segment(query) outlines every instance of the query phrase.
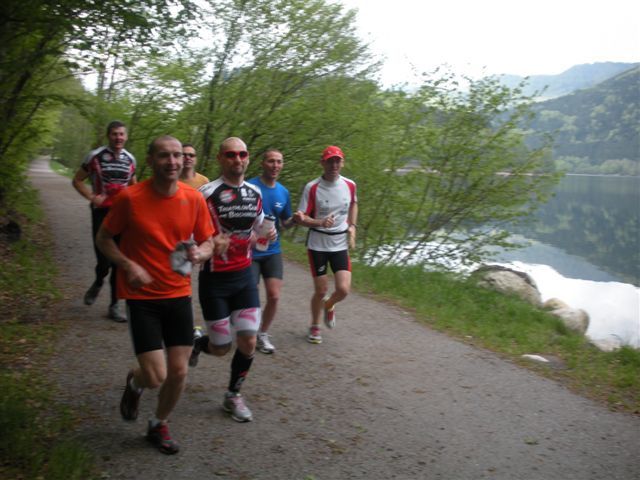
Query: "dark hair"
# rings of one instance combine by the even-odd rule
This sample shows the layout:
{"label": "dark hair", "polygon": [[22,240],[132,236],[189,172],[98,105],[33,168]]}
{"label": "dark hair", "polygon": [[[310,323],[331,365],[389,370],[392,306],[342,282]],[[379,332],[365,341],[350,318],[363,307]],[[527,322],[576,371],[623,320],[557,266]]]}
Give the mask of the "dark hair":
{"label": "dark hair", "polygon": [[182,143],[182,147],[184,148],[186,147],[190,147],[194,149],[195,150],[197,150],[195,146],[193,144],[189,143]]}
{"label": "dark hair", "polygon": [[174,140],[180,142],[175,137],[168,135],[162,135],[162,136],[155,138],[149,145],[147,151],[147,155],[152,155],[156,152],[157,148],[157,144],[159,141],[168,140]]}
{"label": "dark hair", "polygon": [[277,149],[273,148],[268,148],[262,155],[262,160],[265,160],[267,155],[270,153],[278,153],[284,157],[284,156],[283,152]]}
{"label": "dark hair", "polygon": [[113,129],[122,127],[126,129],[126,125],[122,122],[117,120],[114,120],[109,123],[107,127],[107,135],[109,135]]}

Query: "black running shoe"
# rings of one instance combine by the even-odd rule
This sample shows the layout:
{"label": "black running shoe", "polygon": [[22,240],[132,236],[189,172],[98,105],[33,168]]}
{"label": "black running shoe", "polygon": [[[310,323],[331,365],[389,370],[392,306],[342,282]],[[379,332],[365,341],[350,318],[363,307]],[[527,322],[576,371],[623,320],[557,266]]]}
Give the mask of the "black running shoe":
{"label": "black running shoe", "polygon": [[146,438],[152,444],[158,448],[163,454],[176,454],[179,450],[179,445],[171,437],[169,432],[168,425],[164,423],[160,423],[154,427],[151,426],[151,421],[149,425]]}
{"label": "black running shoe", "polygon": [[99,281],[95,281],[89,288],[86,292],[84,296],[84,303],[87,305],[92,305],[95,301],[102,287],[102,283],[97,282]]}
{"label": "black running shoe", "polygon": [[137,392],[130,386],[130,382],[133,377],[133,370],[130,370],[126,379],[126,384],[120,404],[120,411],[123,419],[127,421],[135,421],[138,416],[138,408],[139,402],[142,392]]}

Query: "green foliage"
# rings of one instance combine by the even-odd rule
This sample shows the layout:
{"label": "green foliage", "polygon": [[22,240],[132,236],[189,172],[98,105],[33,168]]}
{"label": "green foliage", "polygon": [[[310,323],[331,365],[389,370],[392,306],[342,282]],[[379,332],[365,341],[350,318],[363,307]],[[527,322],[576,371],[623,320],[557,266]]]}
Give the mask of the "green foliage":
{"label": "green foliage", "polygon": [[[78,110],[62,109],[54,150],[55,158],[73,169],[86,152],[93,127],[95,146],[108,119],[119,118],[129,125],[129,149],[139,160],[138,178],[146,176],[143,160],[147,143],[159,134],[170,133],[198,147],[201,170],[210,177],[216,177],[215,146],[226,136],[240,136],[246,141],[254,159],[248,175],[256,174],[259,155],[270,146],[283,150],[287,164],[282,180],[291,190],[295,204],[304,183],[319,174],[318,155],[327,144],[340,144],[348,154],[344,173],[359,184],[361,260],[372,262],[396,260],[397,245],[409,246],[401,260],[468,263],[484,258],[488,245],[507,246],[503,225],[528,215],[548,194],[557,179],[550,171],[545,146],[531,150],[525,146],[523,129],[531,119],[531,99],[518,90],[500,86],[495,78],[468,82],[469,90],[462,94],[455,76],[438,72],[425,76],[424,84],[417,92],[384,91],[371,79],[377,68],[366,46],[355,36],[354,13],[326,0],[232,0],[204,2],[189,12],[203,21],[190,23],[192,36],[205,29],[210,37],[206,47],[197,47],[180,37],[178,21],[157,18],[171,4],[184,7],[187,3],[148,0],[141,5],[119,2],[119,24],[112,18],[95,29],[104,41],[94,53],[87,53],[83,41],[88,40],[85,19],[73,27],[79,32],[66,51],[70,59],[80,51],[85,53],[74,69],[91,68],[99,75],[95,95],[87,95],[68,81],[62,91]],[[115,12],[112,6],[90,5],[85,15],[96,20]],[[159,29],[157,37],[147,31],[138,38],[134,33],[140,29]],[[171,42],[175,49],[160,49],[160,42]],[[59,35],[69,38],[64,28]]]}
{"label": "green foliage", "polygon": [[93,460],[84,448],[70,440],[67,434],[73,423],[68,411],[53,402],[55,391],[46,379],[46,362],[52,352],[62,327],[57,318],[48,318],[44,312],[52,311],[54,302],[61,296],[52,284],[57,271],[51,260],[51,246],[43,232],[45,228],[41,221],[42,213],[39,207],[37,192],[25,188],[13,206],[22,226],[22,241],[8,245],[0,238],[0,367],[0,433],[0,475],[4,478],[38,479],[43,478],[60,480],[93,478]]}
{"label": "green foliage", "polygon": [[[0,162],[4,173],[0,180],[0,215],[15,201],[13,188],[22,182],[27,165],[39,147],[48,146],[51,139],[53,123],[61,105],[73,105],[92,117],[96,139],[102,138],[104,127],[112,114],[107,105],[116,98],[111,95],[115,88],[117,68],[127,63],[123,57],[127,51],[135,48],[138,53],[157,51],[164,35],[177,30],[182,31],[182,21],[193,17],[191,13],[193,6],[189,0],[159,0],[95,2],[72,0],[61,2],[4,0],[0,8]],[[67,81],[73,74],[85,74],[93,70],[98,74],[98,89],[96,98],[92,105],[92,112],[88,111],[85,95]],[[66,157],[62,161],[72,162],[77,147],[59,146]],[[172,14],[166,15],[171,6]]]}
{"label": "green foliage", "polygon": [[597,174],[640,175],[640,170],[640,106],[638,94],[638,85],[640,85],[640,67],[636,66],[620,74],[595,86],[558,98],[542,102],[535,106],[535,111],[539,114],[531,126],[532,142],[544,132],[555,132],[554,152],[559,168],[572,173]]}
{"label": "green foliage", "polygon": [[484,249],[491,245],[508,246],[503,225],[526,216],[547,199],[559,177],[551,172],[545,148],[531,150],[525,147],[522,125],[531,119],[531,99],[522,95],[519,91],[500,86],[494,78],[470,82],[468,93],[459,92],[456,77],[449,75],[426,77],[422,87],[414,94],[390,93],[383,98],[389,125],[385,133],[378,127],[380,144],[367,160],[365,183],[375,174],[378,180],[361,193],[361,217],[359,235],[364,247],[363,259],[369,262],[396,262],[411,263],[417,260],[432,263],[465,264],[478,261],[488,254]]}

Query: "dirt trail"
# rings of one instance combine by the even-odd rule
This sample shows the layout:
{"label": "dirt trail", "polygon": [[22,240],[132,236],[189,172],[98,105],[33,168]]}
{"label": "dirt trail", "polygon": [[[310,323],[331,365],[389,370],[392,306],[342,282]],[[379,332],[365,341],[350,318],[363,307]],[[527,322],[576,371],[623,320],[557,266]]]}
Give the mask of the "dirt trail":
{"label": "dirt trail", "polygon": [[89,308],[82,303],[82,295],[92,280],[94,263],[87,202],[74,191],[68,179],[53,174],[43,158],[33,164],[29,175],[40,194],[55,241],[55,254],[67,296],[62,311],[75,325],[60,342],[50,373],[63,392],[59,401],[73,405],[83,419],[74,434],[96,453],[107,479],[192,479],[214,478],[239,479],[516,479],[537,480],[640,479],[640,418],[611,412],[493,354],[475,348],[428,329],[401,310],[355,294],[338,306],[338,325],[334,331],[325,332],[322,346],[305,342],[311,281],[306,270],[287,262],[280,311],[271,331],[278,352],[271,356],[258,354],[242,392],[254,414],[254,422],[238,425],[219,408],[228,378],[230,358],[202,357],[198,367],[191,370],[186,391],[171,420],[172,432],[183,448],[177,456],[165,456],[148,446],[143,437],[147,419],[155,407],[156,393],[148,391],[142,396],[140,420],[132,424],[121,421],[118,406],[127,369],[135,363],[126,326],[106,319],[107,291]]}

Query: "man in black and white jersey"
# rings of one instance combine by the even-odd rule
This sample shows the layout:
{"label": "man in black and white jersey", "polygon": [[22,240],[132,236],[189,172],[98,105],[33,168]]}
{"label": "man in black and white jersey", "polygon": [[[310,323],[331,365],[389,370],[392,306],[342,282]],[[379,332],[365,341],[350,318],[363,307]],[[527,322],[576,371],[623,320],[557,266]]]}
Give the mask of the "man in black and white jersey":
{"label": "man in black and white jersey", "polygon": [[[108,145],[100,147],[92,151],[86,156],[72,181],[72,185],[82,196],[88,200],[91,211],[92,227],[94,248],[97,261],[95,269],[95,280],[84,295],[84,303],[90,306],[94,303],[110,270],[111,299],[108,313],[108,317],[118,322],[126,322],[126,318],[120,310],[117,302],[116,291],[116,276],[115,267],[103,253],[96,247],[95,240],[96,235],[113,202],[115,195],[129,185],[136,183],[135,171],[136,167],[136,161],[133,155],[123,148],[128,138],[126,127],[122,122],[112,121],[107,128]],[[90,180],[91,189],[85,183],[86,178]]]}
{"label": "man in black and white jersey", "polygon": [[[222,406],[238,422],[252,421],[252,413],[239,392],[252,364],[256,348],[256,337],[261,321],[258,289],[251,268],[251,252],[255,239],[254,230],[260,226],[264,218],[260,188],[245,181],[245,173],[249,163],[249,155],[246,145],[240,138],[232,137],[222,141],[217,156],[222,174],[219,178],[200,187],[215,226],[220,233],[214,240],[216,244],[221,241],[229,241],[226,250],[216,247],[214,256],[206,262],[199,276],[199,296],[206,327],[206,335],[195,339],[190,365],[196,366],[200,352],[222,357],[231,350],[232,342],[235,333],[237,347],[231,362],[231,373],[227,391]],[[272,240],[276,238],[276,232],[274,227],[269,234]]]}

